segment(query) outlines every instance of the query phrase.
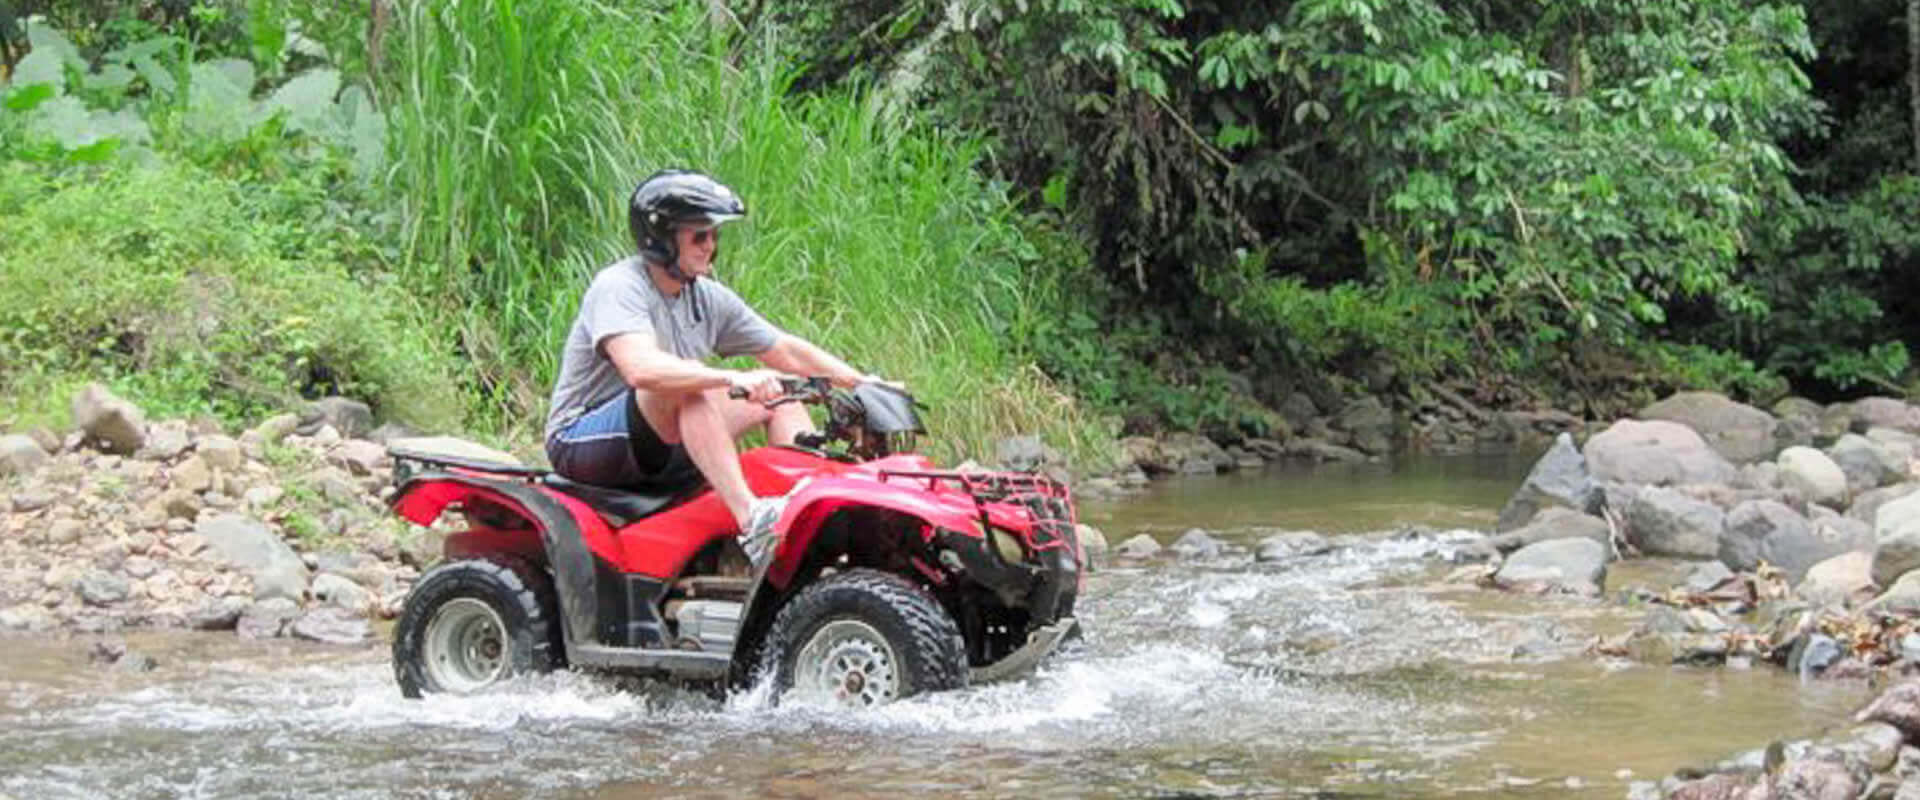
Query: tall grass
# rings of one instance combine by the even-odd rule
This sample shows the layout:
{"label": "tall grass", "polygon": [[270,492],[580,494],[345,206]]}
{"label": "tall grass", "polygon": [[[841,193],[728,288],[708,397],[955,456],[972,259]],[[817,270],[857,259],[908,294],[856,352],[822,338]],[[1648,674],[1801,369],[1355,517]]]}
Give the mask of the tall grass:
{"label": "tall grass", "polygon": [[517,432],[537,430],[562,339],[587,281],[596,269],[631,250],[624,224],[624,198],[638,179],[661,167],[682,166],[709,171],[743,192],[752,216],[729,228],[719,260],[719,275],[774,322],[874,371],[905,380],[934,408],[937,456],[984,455],[995,436],[1031,431],[1091,462],[1102,457],[1108,432],[1012,355],[1005,335],[1026,317],[1045,313],[1023,289],[1023,260],[1034,256],[1011,219],[1008,200],[973,171],[979,144],[924,129],[860,94],[797,100],[766,43],[732,41],[692,5],[627,11],[581,0],[488,0],[404,3],[387,86],[396,187],[408,200],[405,268],[412,285],[445,296],[483,390],[480,417]]}

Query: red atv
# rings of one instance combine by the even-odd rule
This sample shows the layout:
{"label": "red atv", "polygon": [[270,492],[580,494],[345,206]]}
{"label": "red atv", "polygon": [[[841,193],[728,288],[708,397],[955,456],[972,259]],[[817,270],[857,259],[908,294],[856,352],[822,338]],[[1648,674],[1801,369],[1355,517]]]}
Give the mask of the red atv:
{"label": "red atv", "polygon": [[403,695],[474,692],[516,674],[572,667],[641,672],[740,687],[770,673],[778,690],[795,688],[850,705],[868,705],[1018,674],[1031,668],[1071,630],[1080,577],[1074,509],[1065,486],[1037,474],[937,471],[925,457],[908,454],[921,427],[907,394],[873,383],[846,392],[814,379],[789,381],[782,401],[828,405],[827,431],[793,446],[760,447],[742,454],[743,470],[755,495],[786,497],[771,555],[757,575],[738,543],[736,524],[719,499],[698,478],[634,491],[582,485],[543,470],[409,452],[394,452],[399,488],[391,503],[399,515],[428,526],[451,508],[465,516],[465,529],[445,539],[444,560],[415,584],[396,627],[392,661]]}

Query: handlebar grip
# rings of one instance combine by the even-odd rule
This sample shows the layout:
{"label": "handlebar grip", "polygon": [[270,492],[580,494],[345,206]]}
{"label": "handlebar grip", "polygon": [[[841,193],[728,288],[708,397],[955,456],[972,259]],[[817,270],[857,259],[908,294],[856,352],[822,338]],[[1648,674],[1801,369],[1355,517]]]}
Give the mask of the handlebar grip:
{"label": "handlebar grip", "polygon": [[731,387],[728,391],[727,396],[732,399],[745,399],[749,397],[750,393],[746,389],[739,387]]}

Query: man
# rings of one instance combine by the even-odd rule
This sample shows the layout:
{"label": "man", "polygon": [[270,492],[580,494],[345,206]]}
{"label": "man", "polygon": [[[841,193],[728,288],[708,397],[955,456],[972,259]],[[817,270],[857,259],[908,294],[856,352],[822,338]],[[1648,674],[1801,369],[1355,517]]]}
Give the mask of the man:
{"label": "man", "polygon": [[[770,443],[787,444],[812,428],[804,407],[791,402],[770,410],[765,404],[781,395],[780,375],[824,376],[845,388],[869,379],[835,356],[770,324],[712,276],[721,224],[746,216],[745,204],[730,188],[702,173],[668,169],[644,179],[629,198],[629,224],[638,252],[601,270],[585,293],[563,350],[546,431],[547,453],[557,473],[581,483],[616,487],[642,484],[697,467],[744,532],[771,525],[779,505],[753,497],[741,469],[735,439],[748,428],[766,425]],[[754,355],[767,369],[739,371],[709,367],[702,362],[714,356]],[[770,541],[742,539],[757,565]],[[746,393],[745,400],[728,397],[732,389]]]}

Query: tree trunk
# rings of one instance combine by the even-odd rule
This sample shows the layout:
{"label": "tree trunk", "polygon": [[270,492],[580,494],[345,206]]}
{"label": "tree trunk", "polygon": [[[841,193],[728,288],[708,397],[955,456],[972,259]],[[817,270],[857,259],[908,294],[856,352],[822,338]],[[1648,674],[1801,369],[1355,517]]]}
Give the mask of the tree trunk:
{"label": "tree trunk", "polygon": [[1910,98],[1914,154],[1913,170],[1920,174],[1920,0],[1908,0],[1907,9]]}

